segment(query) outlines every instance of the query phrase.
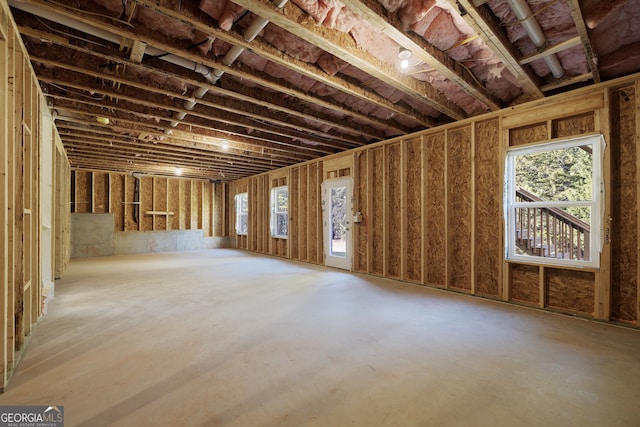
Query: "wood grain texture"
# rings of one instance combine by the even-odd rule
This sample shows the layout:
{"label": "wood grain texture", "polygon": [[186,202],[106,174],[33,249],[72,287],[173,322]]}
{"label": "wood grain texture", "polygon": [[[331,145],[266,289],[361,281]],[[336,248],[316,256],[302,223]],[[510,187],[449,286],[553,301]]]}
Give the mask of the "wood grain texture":
{"label": "wood grain texture", "polygon": [[300,184],[299,175],[299,167],[292,167],[290,173],[291,181],[289,185],[289,221],[290,249],[291,252],[290,257],[293,259],[299,259],[299,232],[300,228],[299,207]]}
{"label": "wood grain texture", "polygon": [[322,235],[318,232],[319,222],[320,197],[319,190],[320,184],[318,174],[322,169],[318,169],[318,162],[313,162],[309,164],[308,171],[308,237],[309,235],[308,247],[309,261],[313,263],[319,263],[322,258],[322,254],[318,252],[318,239],[322,240]]}
{"label": "wood grain texture", "polygon": [[401,174],[401,164],[402,160],[400,143],[386,145],[386,160],[385,164],[386,184],[386,200],[387,216],[385,220],[387,227],[386,234],[387,276],[394,278],[400,278],[402,275],[402,258],[403,254],[402,245],[403,236],[402,229],[402,195]]}
{"label": "wood grain texture", "polygon": [[111,183],[110,187],[111,197],[111,205],[110,210],[114,216],[114,232],[120,232],[124,231],[124,181],[124,176],[119,174],[111,174]]}
{"label": "wood grain texture", "polygon": [[509,132],[509,142],[510,146],[515,146],[532,143],[550,140],[546,121],[539,123],[529,125],[510,129]]}
{"label": "wood grain texture", "polygon": [[367,272],[368,252],[368,232],[369,226],[366,219],[368,215],[367,204],[367,200],[369,188],[367,180],[368,174],[368,169],[367,156],[365,151],[357,154],[355,160],[358,170],[358,175],[354,183],[355,191],[354,197],[356,198],[358,209],[363,215],[363,222],[354,225],[354,271]]}
{"label": "wood grain texture", "polygon": [[545,268],[545,278],[546,294],[545,307],[560,309],[566,311],[592,315],[594,311],[595,291],[595,273],[591,272],[550,268]]}
{"label": "wood grain texture", "polygon": [[502,261],[501,244],[502,239],[501,206],[502,202],[500,189],[503,178],[499,176],[500,165],[499,150],[499,123],[498,119],[493,119],[476,123],[475,142],[475,191],[476,203],[475,244],[476,293],[487,296],[498,296],[500,284],[500,271],[498,267]]}
{"label": "wood grain texture", "polygon": [[371,182],[371,190],[369,194],[372,197],[373,209],[368,219],[370,236],[373,246],[371,257],[371,273],[382,275],[384,274],[384,259],[385,255],[384,250],[385,246],[384,237],[384,174],[385,170],[384,163],[384,147],[371,149],[371,165],[373,173],[373,182]]}
{"label": "wood grain texture", "polygon": [[472,219],[471,210],[471,130],[469,126],[464,127],[455,129],[449,132],[447,149],[448,153],[447,172],[448,184],[448,233],[447,237],[449,260],[448,264],[449,272],[449,286],[460,289],[471,290],[471,223]]}
{"label": "wood grain texture", "polygon": [[109,212],[109,173],[95,172],[93,175],[93,202],[92,211],[95,213],[105,213]]}
{"label": "wood grain texture", "polygon": [[638,287],[638,221],[638,203],[637,197],[638,176],[635,140],[639,124],[635,122],[637,105],[636,104],[637,95],[634,86],[628,86],[611,92],[612,113],[611,140],[610,146],[612,163],[611,173],[612,177],[611,242],[612,248],[611,281],[612,319],[633,322],[638,320],[636,306]]}
{"label": "wood grain texture", "polygon": [[528,304],[529,305],[538,306],[540,299],[540,293],[539,289],[540,278],[539,267],[530,265],[512,264],[511,267],[511,298],[510,300]]}
{"label": "wood grain texture", "polygon": [[88,171],[74,171],[76,187],[75,188],[75,194],[74,207],[76,213],[88,213],[92,211],[91,200],[92,202],[92,173]]}
{"label": "wood grain texture", "polygon": [[422,279],[422,202],[422,147],[420,137],[406,142],[405,176],[403,178],[406,182],[405,198],[406,214],[407,221],[406,228],[407,234],[405,238],[406,268],[406,280],[421,283]]}
{"label": "wood grain texture", "polygon": [[146,212],[153,210],[153,177],[145,176],[140,179],[140,201],[141,201],[139,214],[140,224],[140,231],[153,231],[153,218],[151,215],[147,215]]}
{"label": "wood grain texture", "polygon": [[300,259],[304,261],[310,261],[309,256],[309,249],[310,243],[308,239],[309,228],[308,217],[308,172],[308,166],[303,164],[300,168],[300,199],[299,208],[300,210],[299,215],[301,219],[299,231],[300,235]]}
{"label": "wood grain texture", "polygon": [[552,120],[552,138],[561,138],[584,135],[586,133],[590,133],[595,131],[595,119],[594,112],[593,111],[585,113],[579,115]]}
{"label": "wood grain texture", "polygon": [[425,247],[425,282],[430,285],[441,287],[446,287],[446,252],[445,229],[446,220],[445,215],[445,172],[444,168],[445,140],[444,132],[423,137],[426,162],[425,192],[426,214]]}

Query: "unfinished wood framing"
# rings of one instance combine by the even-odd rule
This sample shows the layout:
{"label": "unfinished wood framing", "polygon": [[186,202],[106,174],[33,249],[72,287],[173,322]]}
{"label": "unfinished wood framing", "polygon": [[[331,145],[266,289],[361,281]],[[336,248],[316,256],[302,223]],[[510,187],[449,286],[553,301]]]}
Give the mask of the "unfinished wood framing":
{"label": "unfinished wood framing", "polygon": [[[46,104],[7,5],[3,2],[0,6],[0,54],[3,59],[0,65],[0,236],[0,307],[4,307],[0,316],[0,390],[4,390],[23,353],[26,341],[43,312],[42,283],[64,272],[69,252],[64,248],[68,242],[69,190],[68,161],[54,130],[51,116],[45,113]],[[42,159],[42,152],[47,152],[47,159]],[[42,275],[46,268],[46,278]]]}
{"label": "unfinished wood framing", "polygon": [[[274,247],[264,252],[312,263],[322,263],[322,234],[319,225],[319,192],[322,181],[340,176],[339,162],[349,158],[349,173],[354,179],[353,210],[362,213],[362,222],[353,224],[353,270],[541,308],[605,320],[616,320],[638,325],[640,262],[636,244],[640,233],[639,201],[640,141],[639,76],[564,95],[548,98],[433,129],[355,149],[347,155],[326,157],[324,168],[310,162],[271,172],[271,176],[290,174],[290,250],[288,255]],[[578,269],[504,261],[503,188],[504,157],[506,148],[586,135],[603,134],[607,144],[604,159],[605,192],[610,194],[606,200],[601,268]],[[250,216],[255,224],[250,239],[269,241],[268,209],[259,210],[250,202]],[[248,179],[262,184],[249,186],[250,199],[258,199],[268,207],[270,184],[268,174]]]}
{"label": "unfinished wood framing", "polygon": [[74,186],[72,206],[86,206],[80,201],[89,200],[90,212],[84,207],[79,208],[82,213],[109,213],[113,215],[115,232],[144,231],[188,230],[202,229],[205,237],[221,236],[223,231],[223,217],[220,213],[224,209],[223,188],[229,184],[212,184],[207,181],[185,178],[172,178],[133,174],[107,173],[102,171],[74,170],[70,172]]}

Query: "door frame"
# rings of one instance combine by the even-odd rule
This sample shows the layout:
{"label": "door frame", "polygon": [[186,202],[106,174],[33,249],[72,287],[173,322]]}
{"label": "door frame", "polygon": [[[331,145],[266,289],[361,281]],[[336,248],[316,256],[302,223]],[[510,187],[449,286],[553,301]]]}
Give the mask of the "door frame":
{"label": "door frame", "polygon": [[[352,270],[353,250],[353,180],[351,176],[329,179],[322,182],[322,193],[321,197],[322,203],[323,233],[323,247],[325,266],[344,269],[350,271]],[[329,193],[331,188],[343,187],[346,186],[346,220],[347,224],[346,245],[346,252],[345,257],[335,256],[331,254],[331,242],[329,218],[328,217],[330,208],[329,201]]]}

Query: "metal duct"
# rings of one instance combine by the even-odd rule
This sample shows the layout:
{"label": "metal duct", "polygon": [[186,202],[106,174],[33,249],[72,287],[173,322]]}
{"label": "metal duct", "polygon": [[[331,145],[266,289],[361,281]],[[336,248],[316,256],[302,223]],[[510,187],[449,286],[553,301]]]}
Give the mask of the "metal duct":
{"label": "metal duct", "polygon": [[[547,40],[539,24],[533,15],[533,13],[525,0],[507,0],[507,2],[532,41],[536,47],[541,48],[545,46],[547,42]],[[559,78],[564,75],[564,71],[556,55],[552,54],[544,57],[544,60],[555,78]]]}

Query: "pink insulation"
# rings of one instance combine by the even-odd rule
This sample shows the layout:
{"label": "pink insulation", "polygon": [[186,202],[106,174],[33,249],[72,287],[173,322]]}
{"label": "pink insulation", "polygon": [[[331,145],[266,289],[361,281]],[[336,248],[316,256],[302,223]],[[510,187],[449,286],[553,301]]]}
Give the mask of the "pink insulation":
{"label": "pink insulation", "polygon": [[586,15],[585,19],[593,25],[597,25],[591,31],[592,42],[596,53],[600,56],[604,56],[612,53],[620,48],[625,49],[624,46],[633,44],[640,41],[640,1],[628,1],[622,5],[617,2],[612,8],[610,13],[607,14],[600,8],[601,13],[596,20],[590,15]]}
{"label": "pink insulation", "polygon": [[199,8],[204,12],[218,21],[220,28],[227,31],[231,29],[235,21],[242,17],[246,10],[232,2],[213,0],[202,0],[200,3]]}
{"label": "pink insulation", "polygon": [[305,41],[281,28],[272,24],[268,24],[268,31],[264,31],[264,39],[280,51],[285,51],[289,55],[304,62],[315,63],[320,57],[324,51],[308,42]]}

